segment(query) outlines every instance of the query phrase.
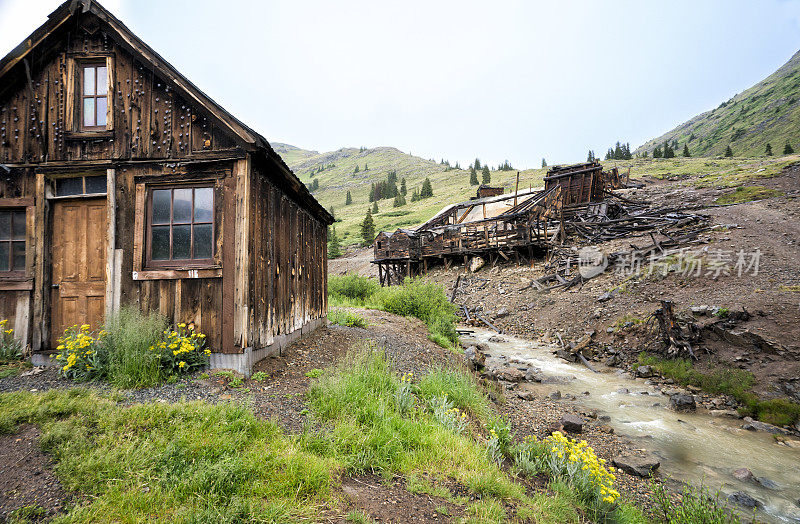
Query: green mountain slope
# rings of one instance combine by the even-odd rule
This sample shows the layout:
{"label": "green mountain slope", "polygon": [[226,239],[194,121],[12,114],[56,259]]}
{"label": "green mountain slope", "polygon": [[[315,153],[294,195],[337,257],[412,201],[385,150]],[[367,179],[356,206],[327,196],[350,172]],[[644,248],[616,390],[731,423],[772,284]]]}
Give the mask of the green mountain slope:
{"label": "green mountain slope", "polygon": [[[359,226],[371,204],[368,199],[372,182],[385,181],[388,173],[393,170],[397,172],[398,188],[401,180],[405,177],[408,192],[406,196],[407,204],[401,207],[393,208],[393,198],[378,201],[379,212],[374,216],[376,231],[396,229],[400,227],[412,227],[427,220],[446,205],[465,200],[475,195],[476,187],[469,184],[469,169],[450,169],[438,162],[404,153],[394,147],[379,147],[370,149],[344,148],[335,151],[322,153],[305,150],[285,144],[273,143],[273,147],[306,185],[310,187],[311,181],[318,180],[319,188],[312,193],[327,209],[333,208],[334,214],[341,222],[336,223],[337,233],[345,245],[360,241]],[[502,185],[508,192],[512,191],[516,182],[516,171],[491,171],[491,185]],[[542,180],[546,170],[537,169],[520,171],[520,188],[543,185]],[[419,190],[426,176],[431,180],[434,196],[415,202],[411,202],[411,194],[415,188]],[[350,190],[353,203],[345,207],[346,192]],[[322,171],[313,173],[323,167]],[[360,170],[355,172],[356,165]]]}
{"label": "green mountain slope", "polygon": [[681,154],[685,143],[693,156],[713,156],[722,155],[729,144],[735,156],[764,156],[766,144],[770,142],[774,155],[781,155],[787,140],[796,151],[800,150],[800,50],[784,65],[769,77],[725,102],[715,109],[701,114],[659,137],[645,143],[635,151],[640,154],[646,150],[651,156],[656,146],[676,140],[679,145],[675,149],[677,155]]}

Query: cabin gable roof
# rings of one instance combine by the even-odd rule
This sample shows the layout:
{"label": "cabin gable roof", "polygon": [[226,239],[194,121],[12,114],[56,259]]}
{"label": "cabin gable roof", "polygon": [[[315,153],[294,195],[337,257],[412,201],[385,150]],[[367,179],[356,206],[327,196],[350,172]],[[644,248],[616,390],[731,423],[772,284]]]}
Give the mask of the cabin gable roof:
{"label": "cabin gable roof", "polygon": [[265,159],[275,162],[283,181],[296,196],[319,217],[328,224],[333,223],[333,216],[316,200],[264,137],[246,125],[213,100],[190,81],[100,4],[92,0],[67,0],[48,16],[48,20],[9,53],[0,60],[0,81],[18,67],[22,67],[32,51],[46,42],[72,19],[85,13],[93,14],[110,29],[112,38],[141,62],[148,64],[163,81],[189,102],[205,112],[228,134],[232,137],[241,148]]}

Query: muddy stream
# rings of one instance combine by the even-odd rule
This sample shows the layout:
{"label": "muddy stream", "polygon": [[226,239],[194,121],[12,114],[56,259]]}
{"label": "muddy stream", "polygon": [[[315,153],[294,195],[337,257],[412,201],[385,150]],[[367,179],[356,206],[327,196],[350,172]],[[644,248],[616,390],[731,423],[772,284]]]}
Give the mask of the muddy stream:
{"label": "muddy stream", "polygon": [[[742,430],[742,421],[732,417],[714,417],[699,407],[696,413],[678,413],[669,409],[669,399],[658,386],[648,385],[644,379],[634,379],[618,370],[592,364],[600,373],[594,373],[581,364],[570,363],[552,354],[554,348],[505,335],[500,336],[506,342],[490,342],[493,332],[476,330],[472,336],[461,338],[467,344],[471,338],[488,346],[487,366],[505,363],[521,369],[539,368],[542,374],[565,382],[551,383],[523,382],[518,388],[532,390],[540,398],[558,390],[565,397],[574,396],[577,405],[609,417],[616,434],[629,438],[636,447],[648,450],[660,458],[659,475],[694,484],[703,484],[715,491],[719,489],[724,496],[736,491],[744,491],[764,505],[755,512],[759,521],[800,523],[800,440],[794,440],[784,445],[768,432]],[[755,481],[740,481],[732,476],[733,470],[747,467],[771,489],[766,488]]]}

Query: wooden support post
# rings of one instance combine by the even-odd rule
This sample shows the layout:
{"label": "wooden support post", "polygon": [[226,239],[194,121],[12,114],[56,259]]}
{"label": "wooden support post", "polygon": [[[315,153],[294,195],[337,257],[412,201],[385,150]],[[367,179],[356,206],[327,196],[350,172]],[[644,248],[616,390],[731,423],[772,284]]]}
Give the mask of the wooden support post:
{"label": "wooden support post", "polygon": [[106,184],[107,188],[107,218],[106,247],[106,267],[105,312],[106,320],[114,312],[115,304],[115,296],[118,296],[120,291],[117,286],[118,284],[115,273],[116,215],[116,178],[114,169],[107,169],[107,180]]}

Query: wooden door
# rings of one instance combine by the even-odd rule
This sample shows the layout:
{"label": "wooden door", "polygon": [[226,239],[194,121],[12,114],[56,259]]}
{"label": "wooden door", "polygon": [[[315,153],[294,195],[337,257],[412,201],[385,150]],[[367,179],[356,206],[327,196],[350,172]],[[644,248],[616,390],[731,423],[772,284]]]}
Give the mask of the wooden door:
{"label": "wooden door", "polygon": [[54,347],[68,326],[89,324],[92,330],[97,330],[103,321],[105,306],[106,244],[107,216],[105,199],[78,199],[63,201],[56,201],[53,206],[51,317],[51,343]]}

